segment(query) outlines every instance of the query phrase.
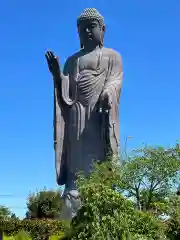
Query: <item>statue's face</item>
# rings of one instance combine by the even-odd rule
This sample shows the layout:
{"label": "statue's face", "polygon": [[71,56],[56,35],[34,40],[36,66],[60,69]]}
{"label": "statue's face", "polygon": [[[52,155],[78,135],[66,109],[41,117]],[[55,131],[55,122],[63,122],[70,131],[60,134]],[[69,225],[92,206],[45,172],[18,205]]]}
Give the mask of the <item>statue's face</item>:
{"label": "statue's face", "polygon": [[81,22],[79,28],[79,35],[81,43],[82,44],[83,44],[85,48],[89,46],[95,46],[99,45],[102,41],[104,37],[104,28],[100,27],[99,23],[100,22],[96,21],[85,20]]}

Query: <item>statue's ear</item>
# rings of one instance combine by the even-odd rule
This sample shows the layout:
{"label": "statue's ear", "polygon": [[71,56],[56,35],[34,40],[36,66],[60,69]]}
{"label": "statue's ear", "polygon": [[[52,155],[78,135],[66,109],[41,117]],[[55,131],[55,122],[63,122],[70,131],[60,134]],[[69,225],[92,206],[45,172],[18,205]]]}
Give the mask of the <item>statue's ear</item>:
{"label": "statue's ear", "polygon": [[106,33],[106,25],[103,25],[102,29],[104,33],[105,31]]}

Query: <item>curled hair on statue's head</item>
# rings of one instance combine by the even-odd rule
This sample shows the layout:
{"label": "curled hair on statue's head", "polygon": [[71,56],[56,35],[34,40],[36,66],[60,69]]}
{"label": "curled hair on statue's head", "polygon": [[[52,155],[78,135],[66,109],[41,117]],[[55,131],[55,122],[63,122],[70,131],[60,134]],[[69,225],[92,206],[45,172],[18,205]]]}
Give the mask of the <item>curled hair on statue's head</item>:
{"label": "curled hair on statue's head", "polygon": [[104,19],[102,15],[96,10],[98,9],[92,8],[88,8],[84,9],[84,10],[78,18],[77,21],[77,25],[79,25],[81,21],[86,20],[94,20],[99,22],[100,27],[102,27],[104,24]]}

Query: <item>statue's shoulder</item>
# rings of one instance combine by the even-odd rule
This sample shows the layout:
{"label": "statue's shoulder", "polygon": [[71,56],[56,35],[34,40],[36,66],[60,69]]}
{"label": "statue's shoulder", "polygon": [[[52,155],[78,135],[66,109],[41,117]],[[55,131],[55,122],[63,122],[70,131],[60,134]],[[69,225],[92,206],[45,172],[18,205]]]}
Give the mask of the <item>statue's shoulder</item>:
{"label": "statue's shoulder", "polygon": [[117,60],[121,61],[122,59],[121,54],[117,51],[111,48],[105,48],[104,46],[103,51],[103,52],[109,56],[110,57],[116,58]]}
{"label": "statue's shoulder", "polygon": [[78,51],[69,56],[68,57],[66,61],[71,62],[75,61],[75,59],[76,61],[78,57],[79,58],[81,56],[82,52],[81,50]]}
{"label": "statue's shoulder", "polygon": [[79,52],[76,52],[73,54],[69,56],[68,57],[65,62],[64,67],[64,73],[66,74],[70,72],[76,64],[76,61],[79,56],[80,56],[81,52],[82,51],[77,51]]}

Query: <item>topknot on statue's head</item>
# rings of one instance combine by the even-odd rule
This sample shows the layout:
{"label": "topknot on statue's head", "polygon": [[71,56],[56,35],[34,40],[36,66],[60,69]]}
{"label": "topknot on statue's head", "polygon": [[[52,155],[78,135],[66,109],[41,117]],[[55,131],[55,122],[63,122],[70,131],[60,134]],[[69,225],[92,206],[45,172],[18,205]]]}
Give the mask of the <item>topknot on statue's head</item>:
{"label": "topknot on statue's head", "polygon": [[97,9],[93,8],[88,8],[84,9],[84,10],[78,18],[77,21],[77,25],[80,25],[81,21],[88,20],[94,21],[93,20],[100,22],[99,23],[100,27],[103,27],[104,25],[104,20],[103,16],[99,13]]}

